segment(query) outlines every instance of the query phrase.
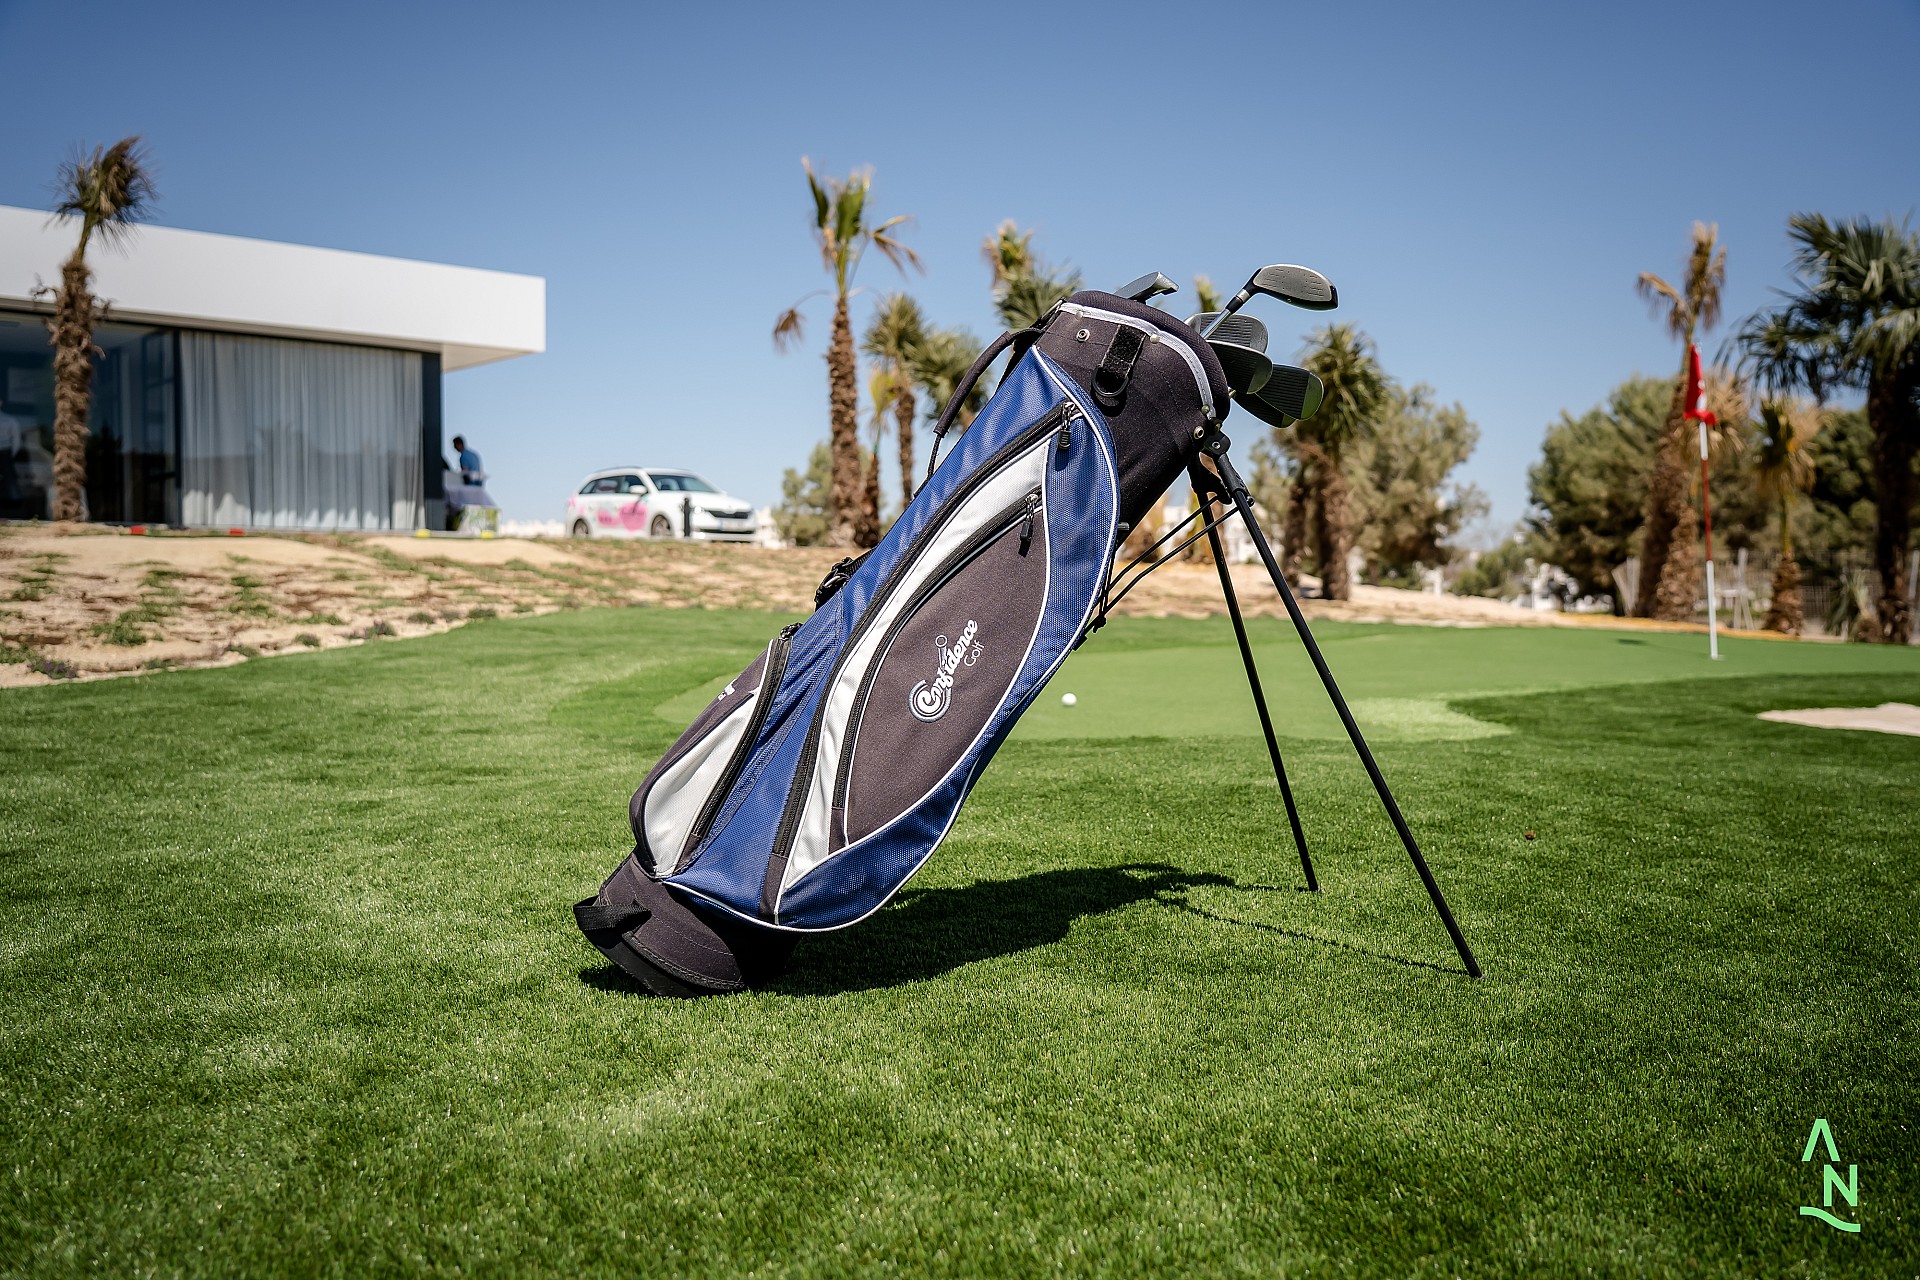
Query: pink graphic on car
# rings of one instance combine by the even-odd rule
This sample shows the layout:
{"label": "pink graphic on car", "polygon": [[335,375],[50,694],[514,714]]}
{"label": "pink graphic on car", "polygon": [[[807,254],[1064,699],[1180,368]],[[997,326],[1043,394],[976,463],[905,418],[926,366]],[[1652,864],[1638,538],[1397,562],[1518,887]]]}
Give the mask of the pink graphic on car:
{"label": "pink graphic on car", "polygon": [[612,526],[617,524],[631,532],[644,528],[647,521],[648,509],[645,501],[635,500],[612,510],[605,507],[600,508],[596,514],[598,522],[604,526]]}

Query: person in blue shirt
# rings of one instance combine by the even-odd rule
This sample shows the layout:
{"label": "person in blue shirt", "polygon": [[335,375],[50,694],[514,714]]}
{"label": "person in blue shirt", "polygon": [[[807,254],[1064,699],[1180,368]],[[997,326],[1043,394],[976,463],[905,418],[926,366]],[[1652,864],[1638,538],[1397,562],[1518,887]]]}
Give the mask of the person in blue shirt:
{"label": "person in blue shirt", "polygon": [[458,455],[458,463],[462,476],[463,483],[470,485],[478,485],[484,482],[485,476],[480,455],[468,447],[463,436],[454,436],[452,443]]}

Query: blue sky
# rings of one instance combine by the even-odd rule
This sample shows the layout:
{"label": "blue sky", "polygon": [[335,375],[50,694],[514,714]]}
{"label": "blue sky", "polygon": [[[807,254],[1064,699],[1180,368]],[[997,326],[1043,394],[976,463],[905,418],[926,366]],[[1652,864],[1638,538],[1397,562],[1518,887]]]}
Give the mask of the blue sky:
{"label": "blue sky", "polygon": [[[1542,430],[1564,408],[1585,409],[1625,375],[1674,369],[1678,356],[1631,290],[1638,270],[1675,271],[1693,218],[1718,221],[1730,252],[1728,312],[1739,316],[1785,282],[1784,218],[1795,210],[1902,215],[1920,203],[1920,132],[1914,84],[1920,9],[1912,0],[1836,0],[1827,4],[1245,5],[798,6],[89,4],[81,31],[68,5],[0,0],[0,43],[17,75],[0,123],[0,203],[37,206],[68,148],[142,133],[157,160],[166,225],[534,273],[549,280],[548,353],[448,377],[447,422],[481,448],[510,517],[554,517],[581,473],[622,462],[688,466],[762,504],[826,430],[822,300],[805,351],[776,355],[768,337],[775,314],[825,280],[808,238],[802,155],[829,173],[872,164],[879,213],[908,213],[928,272],[904,282],[876,256],[859,276],[874,292],[907,284],[935,319],[994,333],[979,242],[1004,217],[1038,229],[1038,247],[1105,288],[1150,269],[1235,283],[1264,261],[1304,261],[1337,281],[1346,318],[1373,334],[1388,372],[1463,403],[1484,434],[1464,473],[1492,496],[1497,521],[1518,517]],[[1295,347],[1312,317],[1267,309],[1277,351]],[[77,93],[59,81],[69,64],[86,80]]]}

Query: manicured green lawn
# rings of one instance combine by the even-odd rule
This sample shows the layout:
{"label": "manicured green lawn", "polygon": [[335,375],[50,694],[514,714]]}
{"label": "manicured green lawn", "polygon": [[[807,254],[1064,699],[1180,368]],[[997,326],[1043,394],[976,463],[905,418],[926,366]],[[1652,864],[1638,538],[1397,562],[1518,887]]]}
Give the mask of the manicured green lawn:
{"label": "manicured green lawn", "polygon": [[[1467,981],[1292,642],[1270,622],[1256,628],[1325,892],[1305,895],[1225,623],[1116,621],[1075,657],[986,776],[948,843],[892,907],[853,931],[808,941],[776,991],[686,1004],[638,996],[575,933],[568,910],[625,853],[625,798],[711,682],[738,667],[778,621],[766,614],[623,609],[478,624],[442,637],[127,680],[0,693],[0,1273],[738,1275],[1909,1275],[1920,1252],[1920,740],[1759,722],[1764,708],[1920,700],[1920,651],[1746,643],[1709,668],[1695,636],[1326,626],[1327,646],[1488,975]],[[1823,1159],[1799,1160],[1816,1116],[1859,1172],[1858,1236],[1799,1215],[1820,1202]]]}

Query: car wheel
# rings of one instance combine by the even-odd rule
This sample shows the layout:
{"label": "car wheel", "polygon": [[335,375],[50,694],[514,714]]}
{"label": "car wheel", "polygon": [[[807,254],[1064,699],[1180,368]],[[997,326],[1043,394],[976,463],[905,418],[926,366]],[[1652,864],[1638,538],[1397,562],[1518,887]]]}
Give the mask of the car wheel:
{"label": "car wheel", "polygon": [[575,538],[585,538],[590,537],[591,531],[588,523],[584,520],[576,520],[571,527],[571,536]]}
{"label": "car wheel", "polygon": [[666,515],[655,515],[651,520],[649,530],[651,537],[657,539],[674,537],[673,523]]}

